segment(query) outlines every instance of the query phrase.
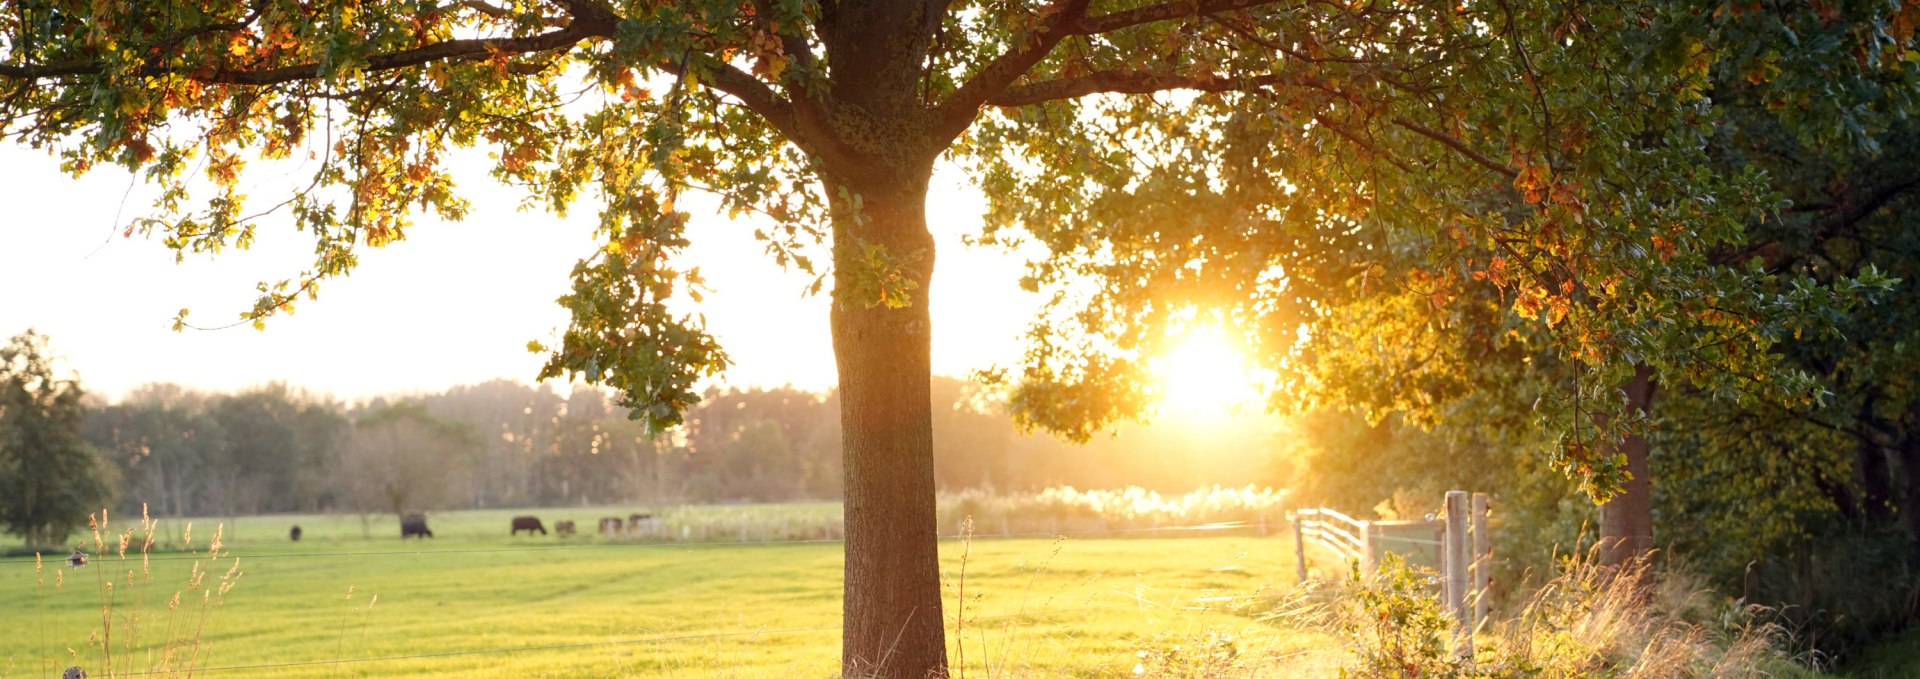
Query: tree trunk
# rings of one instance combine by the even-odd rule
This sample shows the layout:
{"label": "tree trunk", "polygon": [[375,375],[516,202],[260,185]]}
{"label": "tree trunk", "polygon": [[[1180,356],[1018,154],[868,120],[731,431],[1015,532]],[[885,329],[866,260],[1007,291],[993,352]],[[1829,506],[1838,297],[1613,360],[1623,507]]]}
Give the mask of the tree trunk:
{"label": "tree trunk", "polygon": [[[1889,454],[1885,447],[1877,443],[1861,442],[1856,447],[1856,463],[1859,469],[1862,497],[1861,501],[1866,517],[1872,525],[1883,526],[1891,522],[1894,516],[1892,473],[1889,467]],[[1913,506],[1903,501],[1902,506]],[[1909,491],[1908,499],[1913,497]]]}
{"label": "tree trunk", "polygon": [[1857,444],[1855,452],[1859,486],[1862,496],[1862,507],[1871,524],[1882,525],[1893,522],[1895,503],[1891,460],[1900,455],[1897,442],[1887,440],[1876,413],[1881,394],[1878,387],[1869,387],[1857,411],[1856,419],[1866,434]]}
{"label": "tree trunk", "polygon": [[[831,326],[839,375],[845,490],[845,536],[843,677],[944,677],[947,668],[939,571],[931,428],[929,283],[933,264],[933,240],[923,214],[930,164],[922,174],[885,181],[866,181],[858,185],[827,181],[833,207],[835,268]],[[881,302],[885,293],[902,293],[890,304]]]}
{"label": "tree trunk", "polygon": [[[1899,514],[1908,532],[1911,554],[1916,560],[1920,560],[1920,436],[1911,431],[1903,431],[1899,437],[1898,453],[1904,479]],[[1910,414],[1914,417],[1920,417],[1920,401],[1916,401],[1911,407],[1915,412]]]}
{"label": "tree trunk", "polygon": [[[1649,551],[1652,545],[1652,504],[1648,441],[1643,435],[1628,436],[1621,444],[1620,452],[1626,456],[1629,478],[1620,492],[1601,506],[1599,560],[1604,565],[1615,566],[1625,564]],[[1636,366],[1634,376],[1624,387],[1628,400],[1628,406],[1644,415],[1650,413],[1655,390],[1651,367]]]}

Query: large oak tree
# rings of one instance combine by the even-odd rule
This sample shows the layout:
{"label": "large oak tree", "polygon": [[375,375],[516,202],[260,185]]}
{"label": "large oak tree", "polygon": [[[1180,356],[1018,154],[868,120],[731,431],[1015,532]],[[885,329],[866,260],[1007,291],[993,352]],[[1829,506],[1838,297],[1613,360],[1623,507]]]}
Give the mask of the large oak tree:
{"label": "large oak tree", "polygon": [[[694,316],[669,310],[669,297],[698,293],[699,274],[677,262],[687,218],[673,202],[684,189],[713,192],[727,209],[766,216],[765,245],[778,261],[812,272],[816,243],[830,249],[833,339],[839,371],[847,519],[844,669],[848,675],[921,676],[945,672],[930,430],[928,286],[936,257],[924,214],[928,181],[942,156],[971,164],[992,198],[989,237],[1027,233],[1053,250],[1029,282],[1057,291],[1064,320],[1039,331],[1017,401],[1033,423],[1080,435],[1145,403],[1137,358],[1154,350],[1158,331],[1210,308],[1248,329],[1248,345],[1320,399],[1386,407],[1419,406],[1442,396],[1471,354],[1443,348],[1538,336],[1585,367],[1561,406],[1569,437],[1550,459],[1613,489],[1625,465],[1603,450],[1629,422],[1613,393],[1641,361],[1730,394],[1733,371],[1769,373],[1766,336],[1742,342],[1753,287],[1787,283],[1704,262],[1702,252],[1730,241],[1769,204],[1759,181],[1697,169],[1712,107],[1701,102],[1703,51],[1658,29],[1686,8],[1551,6],[1506,2],[1145,1],[575,0],[206,0],[170,3],[0,0],[0,115],[7,137],[57,151],[73,173],[107,162],[140,171],[164,189],[154,215],[136,226],[184,254],[247,246],[263,214],[283,214],[314,238],[316,258],[305,273],[265,284],[246,321],[285,311],[355,265],[356,251],[401,239],[416,210],[457,219],[468,210],[446,167],[458,146],[491,146],[494,175],[554,211],[597,201],[603,246],[574,268],[569,327],[543,372],[617,386],[639,418],[670,427],[726,358]],[[237,184],[248,163],[306,155],[311,182],[251,206]],[[1473,306],[1451,304],[1470,283],[1484,283],[1513,314],[1472,326]],[[1734,346],[1723,371],[1688,374],[1681,347],[1692,341]]]}

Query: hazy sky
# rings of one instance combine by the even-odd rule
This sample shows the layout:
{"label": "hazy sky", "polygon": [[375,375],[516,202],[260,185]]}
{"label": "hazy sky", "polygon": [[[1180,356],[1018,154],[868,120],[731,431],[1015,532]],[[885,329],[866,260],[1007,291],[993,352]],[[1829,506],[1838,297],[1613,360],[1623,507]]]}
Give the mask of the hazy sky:
{"label": "hazy sky", "polygon": [[[592,250],[592,205],[578,206],[569,219],[515,209],[520,196],[479,174],[460,180],[475,209],[462,223],[422,218],[403,241],[381,249],[363,249],[353,276],[326,284],[318,301],[303,302],[294,316],[273,318],[266,330],[170,331],[171,317],[184,306],[198,325],[226,325],[252,304],[256,282],[294,276],[308,263],[313,245],[284,220],[264,222],[254,248],[174,263],[173,254],[155,239],[119,236],[131,219],[150,213],[152,191],[112,167],[70,179],[42,152],[0,145],[0,338],[36,327],[90,390],[114,399],[143,383],[163,381],[218,391],[279,380],[346,398],[447,387],[502,377],[530,383],[543,358],[525,351],[527,340],[549,340],[567,318],[553,300],[565,291],[571,265]],[[835,382],[825,296],[802,298],[811,276],[779,269],[752,238],[752,224],[712,214],[707,200],[685,200],[694,217],[685,263],[701,267],[712,290],[700,308],[736,364],[724,380],[731,385],[827,388]],[[936,180],[928,217],[938,240],[938,263],[933,287],[933,369],[951,375],[1017,359],[1018,337],[1039,301],[1016,287],[1022,263],[1002,250],[965,247],[959,238],[977,228],[980,198],[950,171]],[[278,200],[271,174],[250,192],[257,206]]]}

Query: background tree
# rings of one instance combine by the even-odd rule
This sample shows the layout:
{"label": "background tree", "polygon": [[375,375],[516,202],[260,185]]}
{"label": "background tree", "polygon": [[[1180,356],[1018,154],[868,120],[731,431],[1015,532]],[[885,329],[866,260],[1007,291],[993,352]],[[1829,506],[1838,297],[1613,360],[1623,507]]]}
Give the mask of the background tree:
{"label": "background tree", "polygon": [[120,512],[138,512],[144,504],[151,514],[159,516],[186,516],[211,514],[201,506],[201,484],[207,480],[205,446],[219,441],[219,426],[204,414],[207,396],[173,385],[144,385],[117,404],[99,406],[88,410],[82,431],[84,438],[118,469],[122,484]]}
{"label": "background tree", "polygon": [[0,347],[0,522],[10,534],[22,536],[31,548],[61,545],[74,529],[84,524],[89,513],[101,510],[111,498],[111,468],[102,463],[80,435],[84,393],[76,379],[58,377],[44,336],[29,330]]}
{"label": "background tree", "polygon": [[360,416],[332,468],[330,476],[338,486],[343,502],[363,513],[381,511],[401,516],[411,512],[440,508],[464,500],[478,442],[469,427],[431,417],[419,404],[402,404],[377,409]]}

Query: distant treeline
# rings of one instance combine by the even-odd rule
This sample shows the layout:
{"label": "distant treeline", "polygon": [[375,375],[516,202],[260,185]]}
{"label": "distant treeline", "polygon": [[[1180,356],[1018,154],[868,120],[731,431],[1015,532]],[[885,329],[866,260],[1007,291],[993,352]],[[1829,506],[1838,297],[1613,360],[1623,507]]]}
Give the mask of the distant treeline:
{"label": "distant treeline", "polygon": [[[680,428],[652,437],[601,391],[580,387],[568,395],[501,379],[424,395],[379,398],[350,404],[277,383],[237,393],[208,393],[167,384],[143,386],[116,403],[94,402],[86,413],[83,435],[116,469],[120,511],[138,512],[143,504],[155,515],[226,515],[306,511],[394,512],[461,507],[500,507],[619,503],[656,504],[837,499],[842,491],[838,396],[789,388],[709,391]],[[1028,490],[1064,484],[1084,488],[1140,487],[1171,493],[1206,486],[1273,482],[1273,436],[1256,420],[1224,420],[1224,427],[1132,427],[1082,447],[1016,431],[1001,405],[959,380],[937,377],[933,389],[937,482],[944,488]]]}

